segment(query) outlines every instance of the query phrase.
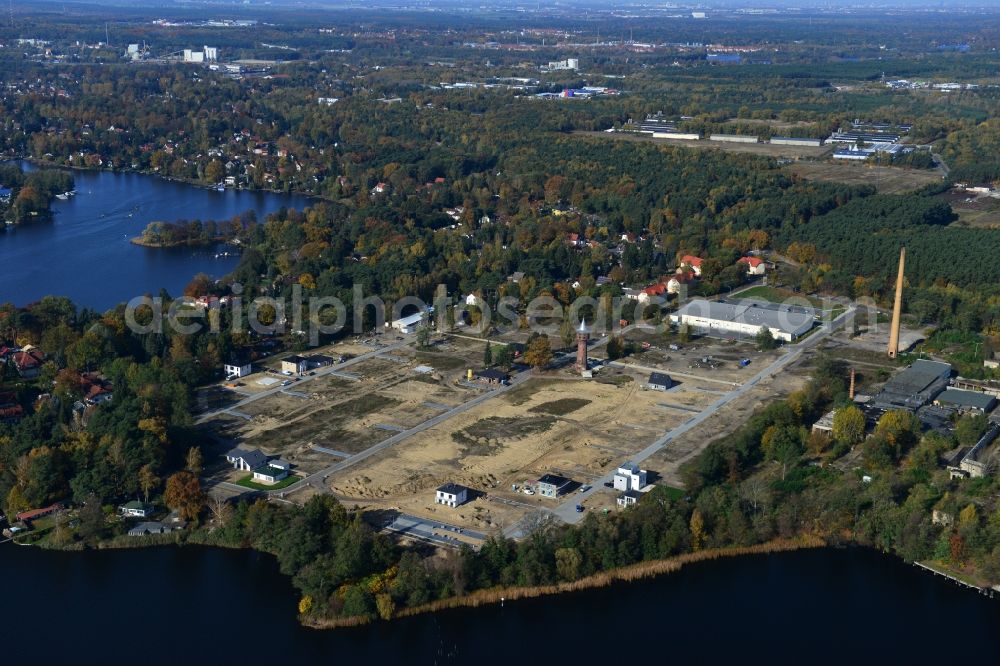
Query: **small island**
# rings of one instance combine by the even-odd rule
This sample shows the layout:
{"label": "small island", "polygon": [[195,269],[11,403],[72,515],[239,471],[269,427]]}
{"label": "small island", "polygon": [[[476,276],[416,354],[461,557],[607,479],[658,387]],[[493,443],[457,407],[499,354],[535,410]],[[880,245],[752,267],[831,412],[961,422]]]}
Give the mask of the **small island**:
{"label": "small island", "polygon": [[188,246],[212,246],[220,243],[237,242],[252,228],[256,225],[256,214],[252,211],[247,211],[228,220],[220,221],[187,220],[183,219],[172,222],[156,221],[149,223],[140,235],[132,238],[130,242],[136,245],[152,248],[166,248]]}

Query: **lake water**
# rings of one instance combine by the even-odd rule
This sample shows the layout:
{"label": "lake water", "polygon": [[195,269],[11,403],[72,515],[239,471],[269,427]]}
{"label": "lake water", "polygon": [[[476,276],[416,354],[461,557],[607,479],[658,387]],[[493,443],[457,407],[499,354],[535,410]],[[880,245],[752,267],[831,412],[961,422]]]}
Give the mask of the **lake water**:
{"label": "lake water", "polygon": [[135,246],[129,242],[152,221],[174,221],[180,219],[223,220],[253,209],[260,220],[283,207],[304,208],[310,200],[302,196],[231,190],[218,192],[142,174],[74,171],[77,196],[65,201],[53,201],[53,221],[19,226],[0,233],[0,302],[10,301],[23,306],[46,295],[68,296],[78,305],[103,310],[148,292],[156,295],[162,287],[176,296],[198,271],[220,278],[234,268],[240,259],[236,256],[215,258],[218,248],[184,248],[154,249]]}
{"label": "lake water", "polygon": [[185,547],[108,552],[60,553],[0,544],[0,626],[4,628],[0,656],[4,663],[144,664],[211,663],[462,664],[480,665],[549,662],[563,664],[816,663],[998,663],[1000,659],[1000,597],[993,600],[869,550],[817,550],[703,563],[660,578],[564,596],[521,601],[476,609],[461,609],[358,628],[318,631],[301,628],[295,618],[297,598],[289,580],[278,573],[274,559],[252,552]]}

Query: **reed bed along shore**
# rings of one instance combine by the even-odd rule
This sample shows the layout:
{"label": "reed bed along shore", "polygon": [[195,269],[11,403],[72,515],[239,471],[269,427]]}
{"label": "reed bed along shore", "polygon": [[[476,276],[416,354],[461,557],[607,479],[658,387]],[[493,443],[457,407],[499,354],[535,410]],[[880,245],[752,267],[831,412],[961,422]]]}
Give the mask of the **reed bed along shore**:
{"label": "reed bed along shore", "polygon": [[[826,547],[828,543],[818,536],[804,536],[792,539],[778,539],[751,546],[708,549],[680,555],[671,558],[644,562],[596,574],[574,581],[542,586],[506,587],[480,590],[464,595],[436,601],[418,606],[399,609],[393,618],[406,617],[460,607],[476,607],[510,601],[554,595],[608,586],[620,582],[629,582],[676,572],[689,564],[719,559]],[[370,622],[372,618],[360,617],[339,618],[304,618],[303,623],[307,626],[319,629],[328,629],[362,625]]]}

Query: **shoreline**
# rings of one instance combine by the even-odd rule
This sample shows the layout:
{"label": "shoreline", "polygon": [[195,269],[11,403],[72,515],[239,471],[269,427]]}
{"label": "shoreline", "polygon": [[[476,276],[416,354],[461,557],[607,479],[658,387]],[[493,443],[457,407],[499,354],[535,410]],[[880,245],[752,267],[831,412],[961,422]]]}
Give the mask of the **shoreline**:
{"label": "shoreline", "polygon": [[[201,189],[214,190],[214,187],[196,180],[166,176],[155,171],[127,168],[88,167],[84,166],[67,165],[23,156],[15,156],[0,160],[0,162],[13,162],[22,161],[27,162],[39,168],[56,169],[94,173],[104,172],[116,174],[134,174],[158,178],[165,181],[183,184]],[[296,195],[319,201],[336,202],[321,195],[300,190],[294,189],[287,191],[276,189],[241,187],[227,187],[224,191],[263,193],[282,195]]]}
{"label": "shoreline", "polygon": [[[617,583],[630,582],[677,572],[687,565],[712,560],[828,547],[830,543],[818,536],[803,536],[792,539],[778,539],[751,546],[737,546],[705,550],[682,554],[667,559],[642,562],[585,577],[575,581],[542,586],[497,588],[480,590],[461,596],[434,601],[418,606],[400,609],[388,621],[456,608],[474,608],[517,600],[551,596],[606,587]],[[340,618],[304,618],[300,616],[300,621],[303,626],[314,629],[323,630],[366,625],[374,622],[376,618],[355,616]]]}
{"label": "shoreline", "polygon": [[211,247],[226,244],[230,244],[235,239],[229,238],[219,238],[188,242],[166,243],[158,243],[144,240],[141,236],[137,236],[130,239],[129,242],[136,246],[155,249],[166,249],[184,247]]}

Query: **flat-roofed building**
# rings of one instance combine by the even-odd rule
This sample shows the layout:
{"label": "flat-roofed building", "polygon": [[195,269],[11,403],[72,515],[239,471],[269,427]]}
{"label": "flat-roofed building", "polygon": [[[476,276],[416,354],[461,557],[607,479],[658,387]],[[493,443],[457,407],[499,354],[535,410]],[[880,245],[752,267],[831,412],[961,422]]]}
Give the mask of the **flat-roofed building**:
{"label": "flat-roofed building", "polygon": [[731,302],[694,299],[670,315],[671,321],[678,324],[686,324],[705,334],[723,337],[742,336],[754,336],[766,327],[776,339],[791,342],[808,332],[815,323],[815,312],[807,308],[782,304],[760,303],[742,300]]}
{"label": "flat-roofed building", "polygon": [[751,135],[719,134],[711,134],[708,138],[712,141],[744,143],[759,143],[759,137]]}
{"label": "flat-roofed building", "polygon": [[804,146],[819,147],[824,144],[824,139],[820,138],[809,138],[787,137],[776,136],[770,138],[770,143],[776,145]]}
{"label": "flat-roofed building", "polygon": [[947,387],[952,369],[949,363],[919,359],[889,380],[879,394],[875,396],[873,403],[876,408],[885,410],[894,409],[905,409],[913,411],[929,403]]}
{"label": "flat-roofed building", "polygon": [[997,399],[993,396],[986,393],[952,388],[948,388],[938,395],[934,401],[935,405],[956,410],[960,412],[984,414],[990,412],[996,407]]}

